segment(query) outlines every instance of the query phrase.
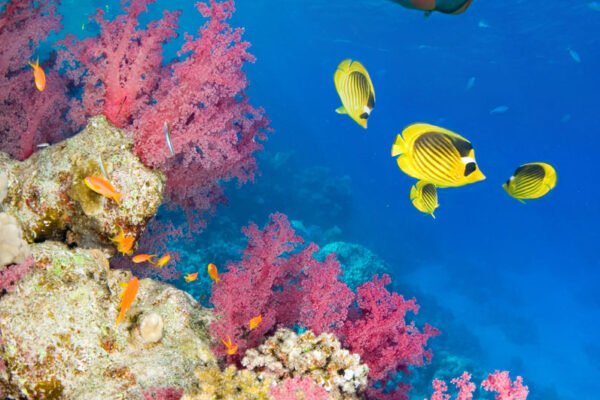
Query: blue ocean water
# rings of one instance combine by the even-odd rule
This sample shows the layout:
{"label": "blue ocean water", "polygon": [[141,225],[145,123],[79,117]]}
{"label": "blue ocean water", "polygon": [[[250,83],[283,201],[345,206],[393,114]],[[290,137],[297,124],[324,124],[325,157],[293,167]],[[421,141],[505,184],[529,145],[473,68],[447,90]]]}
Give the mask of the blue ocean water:
{"label": "blue ocean water", "polygon": [[[444,342],[444,350],[458,353],[467,347],[477,348],[476,360],[486,372],[504,368],[524,377],[533,398],[593,399],[600,390],[600,345],[596,339],[600,323],[600,263],[597,256],[600,189],[596,184],[600,91],[600,15],[593,2],[566,0],[560,2],[475,0],[466,13],[454,17],[435,13],[426,19],[421,12],[405,9],[387,0],[251,0],[238,0],[232,25],[243,26],[257,63],[247,66],[252,104],[264,106],[275,130],[258,167],[263,171],[256,185],[228,191],[231,200],[226,212],[263,224],[265,206],[255,211],[251,204],[271,204],[269,211],[284,211],[307,226],[341,225],[339,239],[364,245],[379,255],[414,293],[426,295],[452,315],[452,325],[438,327],[455,341]],[[407,197],[414,180],[401,172],[389,152],[396,134],[413,121],[440,125],[461,134],[473,143],[478,163],[487,180],[467,186],[440,190],[436,220],[415,210]],[[359,59],[369,71],[378,97],[366,131],[347,117],[333,112],[341,104],[331,79],[338,63],[345,58]],[[326,167],[332,179],[326,184],[351,188],[340,213],[330,216],[334,205],[324,203],[323,209],[303,209],[299,193],[310,197],[310,190],[284,189],[284,196],[274,188],[316,167]],[[558,185],[547,196],[522,204],[505,194],[501,185],[521,163],[543,161],[556,166]],[[78,30],[92,7],[104,7],[107,2],[91,1],[64,4],[66,30]],[[158,1],[151,10],[183,8],[182,30],[195,30],[200,22],[191,2]],[[266,167],[266,160],[293,152],[294,163],[286,178]],[[419,314],[426,322],[435,312],[433,302],[424,304]],[[462,343],[452,329],[464,325],[470,343]],[[262,202],[248,200],[260,185],[274,192],[261,192]],[[224,226],[210,223],[204,237]],[[505,112],[490,112],[503,105]]]}

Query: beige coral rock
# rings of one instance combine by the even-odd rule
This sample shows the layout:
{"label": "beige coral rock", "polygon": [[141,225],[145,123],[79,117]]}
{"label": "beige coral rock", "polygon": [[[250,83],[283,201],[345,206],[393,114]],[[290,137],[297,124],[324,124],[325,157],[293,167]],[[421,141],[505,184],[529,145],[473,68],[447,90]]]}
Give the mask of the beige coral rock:
{"label": "beige coral rock", "polygon": [[334,334],[326,333],[316,336],[310,330],[299,335],[288,329],[280,329],[256,349],[249,349],[242,360],[242,365],[251,370],[259,371],[266,376],[281,380],[288,377],[307,376],[325,388],[329,392],[331,399],[359,399],[367,386],[368,368],[366,364],[360,364],[360,356],[342,348]]}
{"label": "beige coral rock", "polygon": [[0,267],[14,263],[22,263],[29,254],[29,247],[27,242],[23,239],[21,230],[15,218],[5,213],[0,213]]}
{"label": "beige coral rock", "polygon": [[[38,151],[22,163],[12,159],[4,153],[0,153],[0,168],[7,176],[8,185],[6,198],[0,201],[2,208],[17,219],[28,242],[40,242],[44,240],[68,241],[71,246],[101,248],[108,253],[115,253],[115,244],[108,239],[117,236],[120,224],[128,236],[138,237],[145,228],[147,223],[156,213],[162,201],[165,179],[163,173],[145,167],[133,151],[133,141],[129,135],[114,126],[103,115],[89,118],[87,126],[77,135]],[[123,193],[120,207],[115,201],[94,192],[85,185],[84,179],[89,176],[103,177],[101,164],[103,164],[109,180],[118,192]]]}
{"label": "beige coral rock", "polygon": [[[7,367],[0,370],[0,389],[13,398],[98,400],[113,399],[143,400],[142,391],[151,387],[177,387],[188,391],[197,386],[197,380],[193,370],[216,366],[217,362],[210,349],[210,339],[207,328],[213,318],[211,311],[201,307],[186,293],[166,284],[148,279],[141,279],[137,296],[117,328],[115,324],[119,309],[121,283],[128,282],[131,277],[131,272],[109,269],[108,261],[101,250],[72,249],[54,241],[30,245],[36,265],[20,282],[17,290],[0,297],[0,359]],[[147,343],[136,330],[139,319],[157,313],[164,322],[162,338],[157,342]]]}

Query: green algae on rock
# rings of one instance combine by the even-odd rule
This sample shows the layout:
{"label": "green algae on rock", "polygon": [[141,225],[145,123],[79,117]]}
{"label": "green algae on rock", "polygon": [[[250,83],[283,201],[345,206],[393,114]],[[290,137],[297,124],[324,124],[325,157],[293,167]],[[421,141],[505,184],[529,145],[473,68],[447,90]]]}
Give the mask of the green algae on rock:
{"label": "green algae on rock", "polygon": [[[206,328],[212,319],[210,311],[201,307],[187,294],[169,285],[143,278],[136,299],[120,325],[115,329],[120,290],[119,283],[128,281],[131,276],[130,272],[109,269],[108,261],[100,250],[70,249],[63,244],[47,241],[30,247],[37,266],[22,279],[17,290],[0,298],[0,339],[2,343],[0,358],[7,368],[0,372],[0,389],[17,399],[21,396],[38,399],[143,399],[142,391],[153,386],[182,388],[187,390],[198,383],[193,370],[215,367],[217,362],[210,350],[210,339]],[[139,328],[144,315],[157,314],[164,323],[162,335],[154,342],[144,340]]]}
{"label": "green algae on rock", "polygon": [[[34,153],[30,158],[22,162],[10,159],[6,154],[0,152],[0,171],[5,171],[8,177],[7,195],[2,203],[4,210],[15,217],[21,226],[26,240],[31,243],[46,240],[58,240],[84,247],[101,248],[114,252],[115,246],[109,239],[118,233],[118,225],[122,226],[129,236],[139,236],[151,217],[155,215],[161,203],[165,184],[165,177],[161,172],[152,170],[144,166],[132,150],[132,138],[108,122],[104,115],[90,118],[86,127],[73,137]],[[88,176],[102,176],[100,162],[103,162],[109,179],[120,193],[124,193],[120,208],[113,200],[97,194],[86,187],[83,179]]]}

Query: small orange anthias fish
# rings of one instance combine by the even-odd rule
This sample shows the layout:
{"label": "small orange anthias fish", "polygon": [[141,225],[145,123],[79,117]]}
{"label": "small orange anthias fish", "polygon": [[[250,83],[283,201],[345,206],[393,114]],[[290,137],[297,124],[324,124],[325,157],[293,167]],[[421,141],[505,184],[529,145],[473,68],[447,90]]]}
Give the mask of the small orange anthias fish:
{"label": "small orange anthias fish", "polygon": [[259,315],[256,317],[252,318],[249,322],[249,330],[251,331],[257,327],[262,321],[262,317],[263,316]]}
{"label": "small orange anthias fish", "polygon": [[155,268],[161,268],[168,263],[170,259],[170,255],[167,254],[167,255],[162,256],[157,262],[153,262]]}
{"label": "small orange anthias fish", "polygon": [[238,347],[237,345],[234,346],[232,345],[230,337],[228,335],[228,341],[224,341],[226,340],[222,339],[223,344],[228,348],[227,352],[230,355],[236,354]]}
{"label": "small orange anthias fish", "polygon": [[216,282],[214,283],[218,283],[219,282],[218,271],[216,265],[212,263],[209,263],[207,268],[210,278]]}
{"label": "small orange anthias fish", "polygon": [[114,199],[120,207],[119,198],[124,195],[117,192],[111,183],[107,180],[101,177],[89,176],[84,179],[86,186],[95,192],[106,197]]}
{"label": "small orange anthias fish", "polygon": [[138,254],[132,258],[132,261],[135,263],[149,262],[153,263],[152,258],[157,256],[156,255],[142,254]]}
{"label": "small orange anthias fish", "polygon": [[124,232],[121,226],[117,225],[119,229],[119,234],[115,237],[110,239],[110,240],[118,243],[118,251],[124,254],[130,255],[134,252],[132,249],[135,241],[135,237],[131,236],[125,236]]}
{"label": "small orange anthias fish", "polygon": [[133,276],[128,283],[124,284],[124,283],[118,284],[125,289],[120,295],[122,298],[119,306],[120,308],[120,312],[117,318],[116,323],[116,327],[123,318],[125,313],[130,307],[136,296],[137,292],[139,288],[139,281],[137,277]]}
{"label": "small orange anthias fish", "polygon": [[45,87],[46,83],[45,74],[43,70],[39,65],[39,57],[34,64],[30,63],[28,64],[33,68],[34,78],[36,86],[39,91],[43,91]]}
{"label": "small orange anthias fish", "polygon": [[195,273],[187,273],[184,277],[185,281],[188,282],[195,281],[197,278],[198,273],[197,272]]}

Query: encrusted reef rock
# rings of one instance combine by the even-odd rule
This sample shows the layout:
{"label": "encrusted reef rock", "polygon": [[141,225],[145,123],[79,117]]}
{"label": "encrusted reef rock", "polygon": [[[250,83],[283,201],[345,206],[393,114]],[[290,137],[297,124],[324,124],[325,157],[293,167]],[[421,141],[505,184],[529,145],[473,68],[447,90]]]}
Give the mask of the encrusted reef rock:
{"label": "encrusted reef rock", "polygon": [[177,387],[187,391],[197,386],[196,369],[215,368],[217,363],[209,347],[210,339],[206,328],[212,319],[210,311],[202,308],[187,294],[169,285],[147,279],[142,279],[134,302],[119,325],[115,326],[119,308],[121,283],[129,282],[130,272],[109,269],[108,261],[100,250],[70,249],[64,244],[48,241],[30,246],[37,265],[18,283],[16,291],[0,297],[0,357],[6,368],[0,370],[0,389],[15,398],[96,400],[103,399],[143,400],[142,391],[152,387]]}
{"label": "encrusted reef rock", "polygon": [[[145,167],[132,150],[132,140],[128,135],[109,123],[104,116],[91,117],[86,128],[73,137],[39,151],[23,162],[13,160],[6,154],[0,152],[0,173],[4,172],[8,177],[8,188],[6,197],[2,203],[3,210],[15,217],[21,226],[25,238],[29,243],[47,240],[64,241],[72,245],[114,251],[115,245],[108,239],[118,234],[120,225],[127,235],[137,237],[145,227],[149,219],[155,215],[161,202],[165,183],[164,174]],[[103,163],[109,180],[118,192],[123,193],[120,206],[113,200],[92,192],[83,181],[88,176],[104,177],[100,164]]]}
{"label": "encrusted reef rock", "polygon": [[[29,252],[29,248],[27,242],[22,239],[22,232],[15,218],[5,212],[0,212],[0,267],[15,263],[19,263],[25,260]],[[6,196],[8,185],[8,178],[5,172],[0,171],[0,204]]]}
{"label": "encrusted reef rock", "polygon": [[333,242],[323,246],[317,255],[317,259],[321,260],[331,253],[336,253],[336,257],[342,267],[343,274],[340,278],[354,291],[361,284],[371,280],[374,274],[382,275],[389,272],[390,268],[386,267],[384,261],[367,248],[361,245],[345,242]]}
{"label": "encrusted reef rock", "polygon": [[242,360],[242,364],[247,368],[267,377],[280,381],[288,377],[307,376],[325,388],[329,393],[331,399],[359,399],[366,387],[369,370],[367,364],[360,364],[360,356],[342,348],[336,337],[326,332],[316,337],[310,330],[299,335],[288,329],[281,328],[256,349],[249,349]]}

